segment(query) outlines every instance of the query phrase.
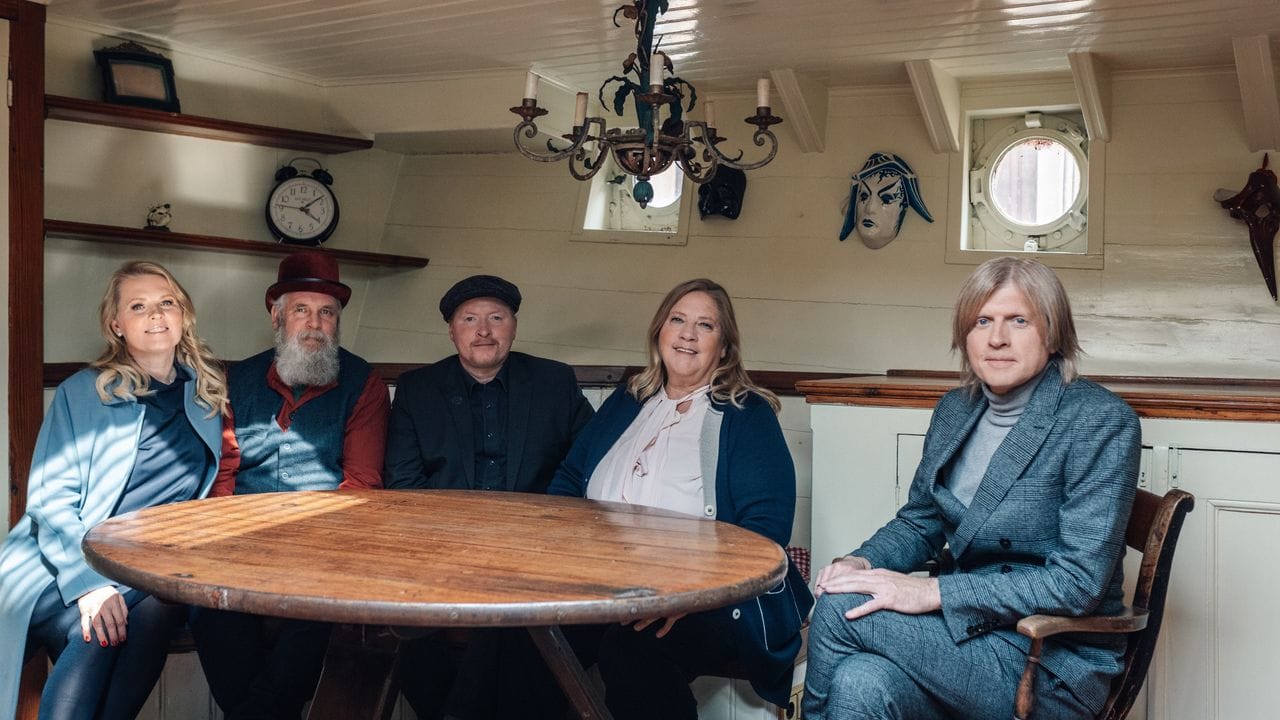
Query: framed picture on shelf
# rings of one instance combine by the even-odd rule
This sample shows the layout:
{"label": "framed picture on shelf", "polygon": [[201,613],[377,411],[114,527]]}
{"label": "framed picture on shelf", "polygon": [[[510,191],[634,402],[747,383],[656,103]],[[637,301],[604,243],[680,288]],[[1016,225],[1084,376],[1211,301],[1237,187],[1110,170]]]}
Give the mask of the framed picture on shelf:
{"label": "framed picture on shelf", "polygon": [[103,77],[104,101],[108,103],[134,106],[170,112],[181,112],[177,96],[172,63],[169,59],[135,42],[126,42],[114,47],[95,50],[94,54]]}

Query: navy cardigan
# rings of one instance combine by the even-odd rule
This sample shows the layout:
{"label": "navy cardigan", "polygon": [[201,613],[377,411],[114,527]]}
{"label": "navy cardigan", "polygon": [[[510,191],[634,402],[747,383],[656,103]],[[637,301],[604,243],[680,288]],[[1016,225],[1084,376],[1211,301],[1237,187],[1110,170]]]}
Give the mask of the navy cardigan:
{"label": "navy cardigan", "polygon": [[[716,519],[754,531],[785,547],[788,542],[794,518],[795,498],[795,469],[774,411],[762,397],[749,393],[741,408],[713,401],[707,412],[721,415],[715,479]],[[800,629],[813,604],[813,598],[794,566],[790,565],[784,581],[760,597],[694,616],[721,628],[725,637],[731,637],[738,647],[742,668],[761,698],[785,707],[789,699],[792,667],[801,645]],[[642,406],[620,385],[581,432],[552,481],[547,494],[584,497],[587,484],[596,466],[638,415]]]}

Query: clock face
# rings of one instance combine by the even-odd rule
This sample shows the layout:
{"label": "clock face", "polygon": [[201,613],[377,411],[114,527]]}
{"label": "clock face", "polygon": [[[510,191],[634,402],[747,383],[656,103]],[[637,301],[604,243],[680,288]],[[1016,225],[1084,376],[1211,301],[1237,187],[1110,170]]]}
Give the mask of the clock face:
{"label": "clock face", "polygon": [[266,211],[268,225],[273,235],[284,242],[312,245],[319,245],[330,236],[336,227],[339,215],[337,200],[328,186],[316,179],[303,174],[280,182],[269,195]]}

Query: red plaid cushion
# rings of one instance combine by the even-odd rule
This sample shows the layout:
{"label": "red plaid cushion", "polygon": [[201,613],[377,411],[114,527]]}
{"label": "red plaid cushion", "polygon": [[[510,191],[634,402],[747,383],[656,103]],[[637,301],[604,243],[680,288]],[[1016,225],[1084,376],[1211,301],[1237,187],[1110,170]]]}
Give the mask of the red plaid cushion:
{"label": "red plaid cushion", "polygon": [[789,546],[784,549],[790,559],[796,566],[806,583],[810,582],[810,562],[811,558],[810,549],[796,546]]}

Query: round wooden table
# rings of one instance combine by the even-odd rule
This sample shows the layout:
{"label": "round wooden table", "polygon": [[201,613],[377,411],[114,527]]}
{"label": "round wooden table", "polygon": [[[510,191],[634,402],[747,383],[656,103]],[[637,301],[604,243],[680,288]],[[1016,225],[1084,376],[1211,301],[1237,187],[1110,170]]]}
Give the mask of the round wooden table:
{"label": "round wooden table", "polygon": [[[91,529],[82,544],[90,565],[106,576],[170,601],[265,615],[362,625],[359,642],[332,643],[310,717],[379,717],[395,696],[395,644],[379,626],[468,627],[527,627],[555,675],[583,718],[609,717],[557,627],[562,624],[614,622],[710,610],[760,595],[781,581],[786,571],[785,554],[773,541],[735,526],[645,507],[580,499],[502,492],[361,490],[355,491],[274,493],[208,499],[149,508],[113,518]],[[366,680],[351,680],[353,671],[370,674]]]}

